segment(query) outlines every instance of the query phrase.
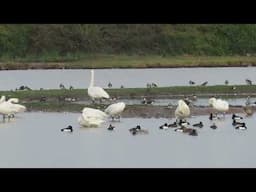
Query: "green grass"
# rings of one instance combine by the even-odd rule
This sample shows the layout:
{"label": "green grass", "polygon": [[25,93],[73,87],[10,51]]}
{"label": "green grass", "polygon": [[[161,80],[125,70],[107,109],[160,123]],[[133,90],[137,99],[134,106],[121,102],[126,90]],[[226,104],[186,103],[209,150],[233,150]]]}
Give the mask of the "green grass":
{"label": "green grass", "polygon": [[67,59],[65,57],[56,59],[50,58],[39,59],[33,60],[33,58],[27,59],[3,60],[0,64],[1,69],[41,69],[60,69],[64,68],[69,69],[97,68],[144,68],[167,67],[212,67],[237,66],[241,66],[256,65],[256,57],[236,56],[175,56],[168,56],[164,57],[155,55],[142,56],[130,55],[132,56],[122,55],[96,55],[84,55],[84,57],[74,58],[72,60],[72,57]]}
{"label": "green grass", "polygon": [[[256,94],[256,85],[250,85],[252,86],[244,85],[237,85],[235,90],[232,89],[233,86],[217,85],[215,86],[181,86],[169,87],[149,88],[151,89],[145,88],[135,88],[113,89],[105,89],[110,95],[112,97],[126,98],[131,99],[135,97],[152,96],[167,96],[188,95],[195,94],[200,96],[201,93],[204,97],[204,94],[208,94],[207,96],[215,94],[228,94],[231,96],[235,94],[238,96],[242,94]],[[47,97],[48,101],[53,101],[58,99],[58,97],[73,97],[77,98],[81,100],[89,99],[87,93],[86,89],[63,90],[57,89],[51,90],[42,90],[20,91],[0,91],[0,95],[5,95],[9,97],[16,97],[27,102],[30,102],[34,100],[39,100],[42,96]]]}

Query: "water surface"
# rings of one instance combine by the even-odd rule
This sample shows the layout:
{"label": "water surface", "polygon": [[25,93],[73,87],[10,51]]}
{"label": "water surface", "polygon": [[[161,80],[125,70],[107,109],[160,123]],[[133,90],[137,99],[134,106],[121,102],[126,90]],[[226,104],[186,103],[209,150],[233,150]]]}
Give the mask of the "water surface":
{"label": "water surface", "polygon": [[[218,127],[215,131],[209,128],[212,123],[207,116],[203,116],[193,117],[188,120],[193,124],[202,121],[206,125],[201,129],[198,128],[199,135],[195,137],[176,132],[172,129],[168,130],[161,130],[158,128],[162,123],[175,121],[171,119],[158,118],[160,119],[124,118],[120,122],[112,123],[117,127],[113,132],[106,129],[110,122],[103,124],[101,128],[80,128],[77,122],[78,113],[54,113],[28,112],[20,115],[15,119],[8,123],[4,123],[0,122],[0,151],[1,155],[0,168],[10,167],[29,168],[33,167],[66,168],[88,168],[114,168],[123,167],[127,168],[134,167],[172,168],[207,167],[256,167],[256,153],[254,153],[253,147],[256,143],[255,116],[244,119],[248,126],[248,131],[235,130],[231,124],[231,116],[227,115],[225,121],[215,121]],[[138,135],[134,136],[129,133],[128,129],[136,125],[139,124],[150,132],[148,135]],[[74,133],[64,133],[59,130],[71,124],[74,129]]]}
{"label": "water surface", "polygon": [[[120,88],[121,85],[128,88],[139,87],[146,87],[146,84],[154,82],[159,86],[183,86],[188,85],[189,80],[195,81],[196,85],[203,83],[204,81],[208,81],[208,85],[223,85],[226,79],[231,84],[245,84],[245,79],[249,77],[255,84],[256,78],[256,67],[217,67],[215,68],[171,68],[161,69],[157,68],[151,69],[99,69],[95,70],[95,84],[106,88],[109,82],[111,82],[114,88]],[[0,71],[0,90],[9,90],[17,88],[23,85],[28,86],[33,89],[38,89],[42,88],[47,89],[54,89],[59,88],[59,84],[62,83],[67,87],[72,86],[76,88],[87,88],[90,80],[90,70],[86,69],[76,70],[66,70],[16,70]]]}

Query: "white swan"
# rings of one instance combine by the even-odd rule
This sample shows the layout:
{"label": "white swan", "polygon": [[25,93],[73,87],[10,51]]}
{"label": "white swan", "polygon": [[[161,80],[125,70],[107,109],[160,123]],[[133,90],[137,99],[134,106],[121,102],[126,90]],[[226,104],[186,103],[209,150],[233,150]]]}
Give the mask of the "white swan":
{"label": "white swan", "polygon": [[105,120],[108,116],[108,115],[100,110],[86,107],[86,108],[83,109],[82,114],[83,115],[79,116],[78,121],[79,124],[85,127],[97,127],[101,125]]}
{"label": "white swan", "polygon": [[221,99],[217,99],[213,97],[209,99],[209,105],[211,106],[216,110],[218,111],[216,112],[222,112],[225,117],[225,111],[226,113],[229,109],[229,103],[226,101]]}
{"label": "white swan", "polygon": [[124,110],[126,106],[127,105],[123,102],[117,102],[119,103],[115,103],[110,105],[105,109],[105,113],[111,116],[112,118],[113,121],[115,117],[120,120],[120,115]]}
{"label": "white swan", "polygon": [[91,70],[91,79],[90,84],[88,88],[88,94],[93,101],[96,99],[100,99],[101,100],[102,98],[109,99],[110,97],[109,95],[104,89],[100,87],[94,86],[94,70]]}
{"label": "white swan", "polygon": [[[0,107],[0,115],[1,113],[3,115],[3,119],[4,121],[6,114],[10,120],[10,117],[19,112],[24,112],[26,109],[26,107],[22,105],[13,103],[14,102],[18,102],[18,99],[16,98],[12,98],[7,101],[5,101],[1,100]],[[0,98],[3,99],[5,99],[5,97]]]}
{"label": "white swan", "polygon": [[0,100],[0,104],[6,101],[6,97],[5,96],[1,96]]}
{"label": "white swan", "polygon": [[188,117],[189,117],[190,113],[190,110],[188,106],[183,100],[179,100],[178,103],[178,105],[175,111],[175,117],[178,119],[184,119]]}

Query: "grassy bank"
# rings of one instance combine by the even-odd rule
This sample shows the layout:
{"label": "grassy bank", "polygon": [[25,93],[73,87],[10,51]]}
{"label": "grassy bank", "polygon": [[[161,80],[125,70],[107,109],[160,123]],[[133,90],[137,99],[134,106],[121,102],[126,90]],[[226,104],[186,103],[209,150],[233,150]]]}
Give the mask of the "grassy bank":
{"label": "grassy bank", "polygon": [[238,56],[206,56],[202,57],[198,56],[181,56],[177,57],[171,56],[159,56],[155,55],[147,56],[143,56],[111,55],[88,55],[78,60],[68,61],[65,60],[61,61],[54,61],[48,60],[36,61],[23,59],[19,59],[11,61],[4,61],[0,62],[0,69],[3,70],[30,69],[75,69],[98,68],[161,68],[184,67],[227,67],[250,66],[256,66],[256,57]]}
{"label": "grassy bank", "polygon": [[[110,95],[112,97],[116,97],[120,99],[129,99],[140,98],[146,96],[157,98],[169,98],[186,95],[191,96],[189,95],[195,94],[200,97],[208,97],[214,95],[219,95],[232,97],[233,96],[239,96],[256,95],[256,85],[238,85],[234,87],[237,89],[233,89],[234,86],[216,85],[218,86],[178,86],[172,87],[146,88],[134,88],[112,89],[105,89]],[[30,102],[35,100],[39,100],[45,96],[47,101],[63,101],[67,98],[75,98],[79,101],[88,100],[89,98],[87,94],[87,90],[85,89],[64,90],[58,89],[59,90],[39,90],[17,91],[0,91],[0,95],[5,95],[9,97],[15,97],[19,98],[23,101]]]}

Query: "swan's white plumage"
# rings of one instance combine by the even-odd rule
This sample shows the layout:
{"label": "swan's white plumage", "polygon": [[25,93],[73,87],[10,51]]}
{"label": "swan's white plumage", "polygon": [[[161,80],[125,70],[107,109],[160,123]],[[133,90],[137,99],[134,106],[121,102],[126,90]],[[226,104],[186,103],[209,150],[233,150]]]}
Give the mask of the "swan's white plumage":
{"label": "swan's white plumage", "polygon": [[93,99],[99,99],[104,98],[109,99],[110,97],[108,93],[102,88],[100,87],[94,86],[94,70],[91,70],[91,80],[90,84],[88,88],[88,95]]}
{"label": "swan's white plumage", "polygon": [[113,115],[112,116],[121,114],[124,110],[126,105],[125,104],[124,102],[117,102],[119,103],[115,103],[110,105],[105,109],[105,113],[109,115]]}
{"label": "swan's white plumage", "polygon": [[9,98],[7,102],[12,103],[18,103],[19,101],[19,99],[17,98],[10,98],[10,100]]}
{"label": "swan's white plumage", "polygon": [[80,125],[87,127],[97,127],[101,125],[105,120],[107,118],[107,114],[97,109],[89,108],[84,108],[80,117],[79,115],[78,121]]}
{"label": "swan's white plumage", "polygon": [[179,100],[178,103],[178,105],[175,111],[175,117],[181,119],[183,119],[189,117],[190,113],[190,110],[188,106],[183,100]]}
{"label": "swan's white plumage", "polygon": [[209,101],[210,106],[214,106],[212,107],[218,111],[223,112],[227,112],[229,109],[229,103],[226,101],[221,99],[217,99],[213,97],[214,98],[210,98]]}
{"label": "swan's white plumage", "polygon": [[6,102],[6,97],[5,96],[1,96],[0,100],[0,104],[4,102],[5,100]]}
{"label": "swan's white plumage", "polygon": [[0,100],[0,114],[7,115],[16,114],[14,113],[22,112],[26,111],[26,107],[22,105],[16,103],[20,102],[18,98],[11,98],[7,101],[5,101],[5,96],[2,96]]}

